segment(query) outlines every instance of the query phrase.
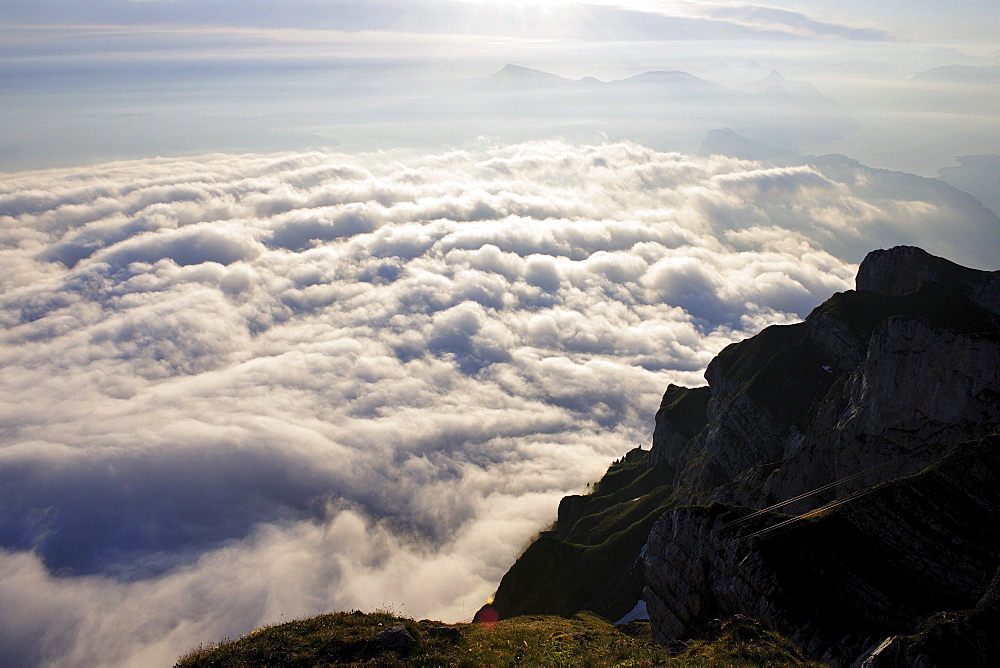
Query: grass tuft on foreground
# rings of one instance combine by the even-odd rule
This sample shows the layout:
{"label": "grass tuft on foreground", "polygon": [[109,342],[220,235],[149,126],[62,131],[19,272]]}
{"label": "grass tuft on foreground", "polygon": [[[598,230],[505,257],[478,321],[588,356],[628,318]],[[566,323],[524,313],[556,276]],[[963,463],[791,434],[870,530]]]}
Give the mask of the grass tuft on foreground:
{"label": "grass tuft on foreground", "polygon": [[[781,637],[762,630],[749,619],[744,623],[727,622],[716,640],[696,641],[667,648],[650,643],[649,623],[635,622],[618,627],[595,615],[583,612],[570,619],[552,616],[524,616],[502,621],[492,627],[476,624],[446,624],[424,620],[418,622],[380,611],[372,613],[353,612],[334,613],[259,629],[236,640],[194,650],[178,660],[178,668],[245,666],[569,666],[616,667],[647,666],[705,667],[716,666],[821,666],[802,661],[795,649]],[[401,625],[416,642],[406,647],[388,647],[377,639],[378,633]]]}

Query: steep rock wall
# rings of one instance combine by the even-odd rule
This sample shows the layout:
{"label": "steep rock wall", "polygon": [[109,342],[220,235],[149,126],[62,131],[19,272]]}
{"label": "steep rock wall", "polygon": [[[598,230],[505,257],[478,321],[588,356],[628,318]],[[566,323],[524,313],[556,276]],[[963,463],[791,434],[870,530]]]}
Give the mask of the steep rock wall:
{"label": "steep rock wall", "polygon": [[803,511],[847,493],[919,470],[940,458],[951,444],[991,434],[1000,428],[1000,362],[999,311],[990,310],[993,288],[1000,291],[998,273],[966,269],[911,247],[872,252],[859,269],[859,285],[888,290],[891,294],[863,290],[839,293],[813,311],[803,324],[769,327],[751,339],[727,346],[705,371],[711,398],[705,404],[704,427],[695,437],[675,426],[695,422],[683,412],[692,408],[674,402],[658,411],[650,461],[667,462],[677,471],[678,498],[687,503],[728,502],[757,508],[774,504],[859,473],[863,474],[816,496],[794,502],[787,510]]}
{"label": "steep rock wall", "polygon": [[[799,643],[809,655],[837,665],[849,665],[865,652],[873,653],[869,664],[922,655],[910,636],[917,631],[914,619],[974,606],[1000,563],[1000,530],[988,534],[971,580],[956,583],[953,576],[971,563],[967,554],[946,549],[947,542],[967,546],[980,540],[992,517],[985,513],[981,527],[961,521],[991,483],[960,468],[981,465],[951,454],[964,442],[979,438],[980,459],[989,458],[1000,429],[1000,273],[969,270],[911,247],[872,252],[860,267],[856,291],[835,294],[799,325],[768,328],[751,339],[729,346],[709,365],[705,425],[693,438],[675,427],[686,422],[673,401],[658,412],[651,460],[671,462],[677,499],[688,506],[671,510],[654,526],[645,558],[647,607],[657,640],[663,642],[697,635],[710,618],[738,613],[753,616]],[[765,512],[737,525],[730,522],[759,508],[801,514],[869,491],[873,496],[849,504],[866,510],[861,514],[839,509],[786,537],[743,540],[739,537],[782,520]],[[940,482],[937,496],[878,505],[887,493],[870,491],[887,482],[898,486],[919,472]],[[964,616],[962,624],[926,624],[931,638],[978,633]],[[944,484],[935,466],[946,462],[958,472]],[[897,587],[902,573],[927,573]],[[865,559],[892,565],[875,572]],[[977,508],[997,508],[995,495]]]}
{"label": "steep rock wall", "polygon": [[[740,613],[755,617],[767,626],[786,635],[807,654],[838,667],[861,661],[888,638],[917,631],[917,622],[943,610],[973,610],[983,598],[998,567],[997,538],[1000,533],[1000,489],[993,482],[1000,465],[1000,438],[993,437],[960,445],[942,461],[916,475],[883,484],[816,516],[766,532],[789,517],[722,505],[684,507],[665,514],[652,528],[646,557],[647,579],[646,599],[656,641],[664,643],[697,635],[714,618]],[[936,656],[942,665],[948,656]]]}

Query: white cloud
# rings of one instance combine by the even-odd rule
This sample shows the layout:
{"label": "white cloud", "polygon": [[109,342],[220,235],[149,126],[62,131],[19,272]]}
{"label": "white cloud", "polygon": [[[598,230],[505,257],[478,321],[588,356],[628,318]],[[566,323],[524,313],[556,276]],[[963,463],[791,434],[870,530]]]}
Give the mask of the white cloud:
{"label": "white cloud", "polygon": [[[189,647],[251,630],[257,625],[339,608],[390,606],[418,617],[468,616],[491,591],[533,532],[552,521],[558,498],[597,478],[611,460],[650,437],[653,413],[668,382],[696,385],[714,352],[770,323],[795,321],[834,291],[852,287],[859,245],[872,248],[900,243],[961,244],[961,227],[940,231],[936,221],[955,212],[947,200],[865,189],[856,169],[837,176],[810,168],[774,169],[752,162],[661,153],[630,144],[584,147],[549,142],[420,156],[399,153],[246,155],[111,163],[82,169],[15,173],[0,186],[0,326],[0,470],[5,498],[0,533],[0,654],[13,663],[136,665],[168,662]],[[824,245],[849,229],[853,244]]]}

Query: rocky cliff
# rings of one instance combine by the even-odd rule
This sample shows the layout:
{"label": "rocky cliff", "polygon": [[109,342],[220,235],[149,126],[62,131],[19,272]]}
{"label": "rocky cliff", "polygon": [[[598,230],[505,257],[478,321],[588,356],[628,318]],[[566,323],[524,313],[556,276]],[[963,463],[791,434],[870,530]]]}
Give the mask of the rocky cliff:
{"label": "rocky cliff", "polygon": [[[900,247],[869,254],[859,269],[857,290],[835,294],[799,324],[773,327],[723,350],[706,369],[707,388],[668,387],[656,417],[652,451],[631,453],[632,465],[610,470],[621,496],[602,480],[594,494],[564,499],[557,525],[532,546],[504,578],[496,598],[502,612],[572,612],[586,606],[615,620],[632,606],[641,583],[655,639],[664,643],[699,636],[715,616],[743,613],[794,639],[808,655],[835,665],[944,665],[965,651],[965,666],[996,655],[996,605],[996,575],[1000,560],[1000,491],[991,481],[999,463],[1000,412],[1000,273],[967,269],[913,247]],[[524,602],[529,591],[553,601],[545,586],[556,581],[568,589],[557,609],[538,609]]]}
{"label": "rocky cliff", "polygon": [[[925,665],[997,665],[1000,660],[995,629],[999,628],[996,603],[986,593],[998,569],[997,538],[1000,534],[1000,497],[993,482],[1000,463],[1000,438],[992,437],[959,445],[941,461],[922,472],[886,483],[803,518],[721,504],[683,507],[667,514],[653,526],[646,555],[647,603],[655,639],[661,644],[702,634],[714,619],[741,613],[783,633],[808,656],[839,667],[861,663],[883,644],[908,642],[901,655],[912,654],[905,661],[874,659],[868,665],[914,665],[921,654]],[[920,638],[947,617],[961,618],[963,628],[950,630],[951,641],[940,648]]]}
{"label": "rocky cliff", "polygon": [[[1000,527],[995,522],[1000,493],[990,478],[998,463],[996,434],[1000,432],[1000,274],[963,268],[914,248],[901,247],[869,254],[859,269],[857,290],[832,296],[801,324],[768,328],[753,338],[727,347],[708,367],[704,425],[695,436],[676,426],[691,415],[676,415],[679,395],[706,391],[671,388],[667,394],[676,398],[658,413],[651,461],[666,461],[677,471],[672,484],[683,506],[667,513],[654,525],[645,559],[647,605],[655,635],[660,642],[691,637],[713,616],[741,611],[792,637],[808,655],[838,665],[915,661],[943,664],[949,661],[912,641],[903,651],[889,637],[917,635],[933,614],[975,609],[1000,564]],[[978,627],[972,624],[962,645],[977,647]]]}

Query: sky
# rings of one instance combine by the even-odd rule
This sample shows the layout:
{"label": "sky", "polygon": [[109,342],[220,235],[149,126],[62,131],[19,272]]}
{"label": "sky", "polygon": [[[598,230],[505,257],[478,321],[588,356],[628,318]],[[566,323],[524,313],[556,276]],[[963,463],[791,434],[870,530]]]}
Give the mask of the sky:
{"label": "sky", "polygon": [[[108,159],[225,152],[290,150],[460,146],[481,136],[496,136],[496,117],[430,118],[409,112],[411,101],[465,93],[509,63],[577,79],[618,80],[653,70],[678,70],[727,85],[745,84],[778,69],[787,79],[809,82],[860,121],[858,127],[838,140],[793,147],[808,153],[844,153],[869,165],[933,176],[963,154],[996,154],[997,36],[999,20],[993,2],[778,2],[760,5],[742,2],[468,2],[457,0],[378,1],[97,0],[69,3],[59,0],[12,0],[1,7],[5,122],[0,130],[4,170],[93,163]],[[661,148],[694,151],[704,127]],[[686,115],[675,112],[657,119],[663,127],[703,115],[692,108]],[[566,136],[581,119],[570,116],[549,132]],[[920,73],[948,66],[966,68],[963,73],[943,71],[921,80]]]}
{"label": "sky", "polygon": [[[996,269],[998,218],[982,173],[996,168],[996,16],[991,3],[738,3],[538,3],[108,0],[73,2],[4,2],[0,150],[0,641],[3,665],[169,666],[186,650],[274,623],[334,610],[387,608],[415,618],[470,619],[535,533],[552,523],[560,497],[582,491],[627,450],[650,443],[654,412],[668,383],[702,386],[704,368],[719,350],[770,325],[797,321],[834,292],[849,289],[866,251],[906,243],[978,268]],[[701,150],[707,132],[722,124],[740,131],[711,135],[736,157]]]}

